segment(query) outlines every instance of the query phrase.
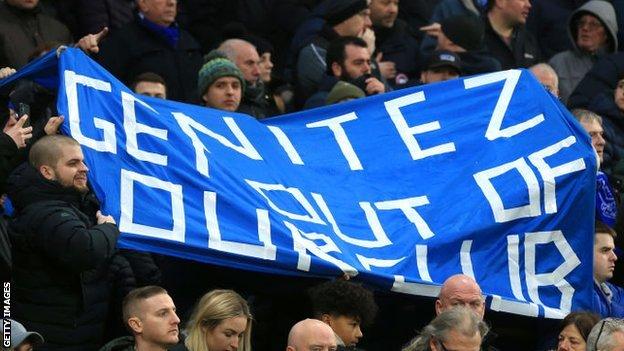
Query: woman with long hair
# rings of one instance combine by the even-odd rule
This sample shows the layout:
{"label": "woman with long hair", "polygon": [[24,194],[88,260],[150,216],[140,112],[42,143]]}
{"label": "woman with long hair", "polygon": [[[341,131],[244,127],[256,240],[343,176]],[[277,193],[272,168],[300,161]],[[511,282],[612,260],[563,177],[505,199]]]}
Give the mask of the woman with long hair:
{"label": "woman with long hair", "polygon": [[190,319],[187,324],[185,345],[188,351],[251,351],[250,337],[252,325],[252,318],[248,304],[239,294],[232,290],[212,290],[202,297],[195,308]]}

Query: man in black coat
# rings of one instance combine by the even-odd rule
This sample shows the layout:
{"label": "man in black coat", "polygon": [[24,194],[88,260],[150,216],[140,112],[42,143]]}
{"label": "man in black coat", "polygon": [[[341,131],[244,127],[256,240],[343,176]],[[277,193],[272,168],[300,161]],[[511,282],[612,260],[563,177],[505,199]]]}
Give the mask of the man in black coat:
{"label": "man in black coat", "polygon": [[500,62],[503,70],[518,68],[527,68],[541,61],[541,53],[537,41],[525,27],[526,20],[530,11],[531,5],[529,0],[488,0],[487,5],[487,12],[484,18],[485,28],[485,43],[490,54]]}
{"label": "man in black coat", "polygon": [[388,81],[393,88],[403,88],[409,80],[418,78],[417,76],[419,69],[418,65],[421,60],[419,50],[419,44],[415,35],[407,23],[397,17],[399,9],[399,0],[372,0],[370,3],[371,18],[376,38],[375,42],[377,55],[381,54],[382,62],[378,62],[382,74]]}
{"label": "man in black coat", "polygon": [[70,350],[82,351],[95,350],[101,345],[110,294],[111,267],[119,265],[112,263],[119,231],[112,217],[103,215],[98,209],[97,200],[88,194],[87,169],[79,144],[68,136],[50,135],[42,138],[33,145],[29,154],[30,164],[25,164],[16,169],[9,178],[7,190],[16,210],[16,216],[9,226],[13,260],[11,312],[13,317],[22,322],[27,328],[39,331],[47,342],[41,349]]}
{"label": "man in black coat", "polygon": [[106,69],[127,85],[139,74],[146,72],[153,72],[163,77],[168,88],[168,99],[190,103],[200,102],[197,93],[197,76],[202,64],[202,56],[200,46],[189,33],[178,27],[175,21],[177,13],[176,2],[172,1],[138,0],[139,18],[116,31],[102,42],[97,59]]}

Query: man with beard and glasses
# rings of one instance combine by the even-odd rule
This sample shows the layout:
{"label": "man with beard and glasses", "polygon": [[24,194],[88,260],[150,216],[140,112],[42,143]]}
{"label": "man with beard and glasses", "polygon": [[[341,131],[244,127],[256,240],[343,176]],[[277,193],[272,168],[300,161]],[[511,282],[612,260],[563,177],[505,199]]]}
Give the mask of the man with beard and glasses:
{"label": "man with beard and glasses", "polygon": [[29,151],[29,163],[18,167],[9,178],[6,191],[15,207],[15,217],[8,226],[13,256],[11,316],[22,322],[28,329],[36,330],[45,336],[46,343],[38,350],[97,350],[101,345],[111,291],[109,275],[112,269],[117,239],[120,233],[113,218],[100,213],[98,201],[89,192],[87,181],[88,170],[79,144],[72,138],[60,135],[51,135],[40,138]]}
{"label": "man with beard and glasses", "polygon": [[328,49],[326,58],[327,64],[327,69],[319,87],[319,91],[309,98],[304,107],[306,109],[325,105],[326,100],[330,92],[339,81],[350,83],[361,89],[368,96],[386,92],[386,86],[378,79],[371,75],[371,56],[366,42],[359,37],[345,36],[334,40],[330,44]]}

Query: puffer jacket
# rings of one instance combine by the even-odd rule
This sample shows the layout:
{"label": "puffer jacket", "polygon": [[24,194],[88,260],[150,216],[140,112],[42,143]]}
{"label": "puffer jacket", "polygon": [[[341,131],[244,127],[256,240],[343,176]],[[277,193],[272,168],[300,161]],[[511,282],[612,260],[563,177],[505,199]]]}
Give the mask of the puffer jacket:
{"label": "puffer jacket", "polygon": [[[568,32],[569,38],[573,44],[574,49],[565,51],[557,54],[550,59],[549,63],[556,71],[559,78],[559,90],[561,99],[566,102],[576,87],[600,56],[617,52],[618,46],[617,32],[618,30],[614,7],[609,2],[602,0],[592,0],[587,3],[572,13],[568,21]],[[596,52],[588,52],[580,49],[576,42],[578,31],[577,22],[584,14],[589,14],[594,16],[600,20],[605,27],[608,38],[607,47]]]}
{"label": "puffer jacket", "polygon": [[[9,225],[9,231],[12,248],[13,263],[12,280],[12,316],[23,323],[28,330],[36,330],[43,335],[47,343],[40,349],[70,350],[83,351],[96,350],[101,346],[110,295],[110,267],[116,252],[116,242],[120,230],[112,223],[96,224],[95,214],[99,207],[96,198],[62,187],[59,183],[47,180],[32,166],[25,164],[16,169],[8,180],[8,194],[16,210],[16,215]],[[123,272],[122,266],[115,269]]]}

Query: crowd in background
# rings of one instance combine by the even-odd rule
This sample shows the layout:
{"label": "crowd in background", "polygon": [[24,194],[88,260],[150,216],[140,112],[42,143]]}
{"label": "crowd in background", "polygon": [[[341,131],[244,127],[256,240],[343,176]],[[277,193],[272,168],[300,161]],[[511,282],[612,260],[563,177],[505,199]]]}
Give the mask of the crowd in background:
{"label": "crowd in background", "polygon": [[[11,309],[11,350],[179,350],[200,351],[261,349],[314,350],[356,349],[363,344],[370,350],[523,350],[527,349],[624,351],[624,291],[620,286],[624,277],[615,263],[624,221],[619,208],[624,188],[624,53],[620,52],[624,21],[624,0],[259,0],[0,0],[0,79],[8,76],[59,45],[79,47],[136,93],[250,115],[259,119],[470,75],[526,67],[553,97],[566,106],[590,135],[599,161],[594,249],[593,311],[574,311],[560,323],[549,322],[528,331],[520,320],[513,326],[484,322],[486,300],[474,279],[460,275],[447,278],[433,307],[427,302],[369,290],[342,277],[330,282],[269,277],[115,247],[120,232],[113,218],[99,211],[99,204],[87,182],[87,168],[79,144],[57,132],[64,119],[55,112],[55,90],[23,79],[1,93],[0,192],[4,214],[0,220],[0,276],[12,286]],[[266,286],[264,279],[276,279],[276,286]],[[366,325],[373,330],[363,340]]]}

